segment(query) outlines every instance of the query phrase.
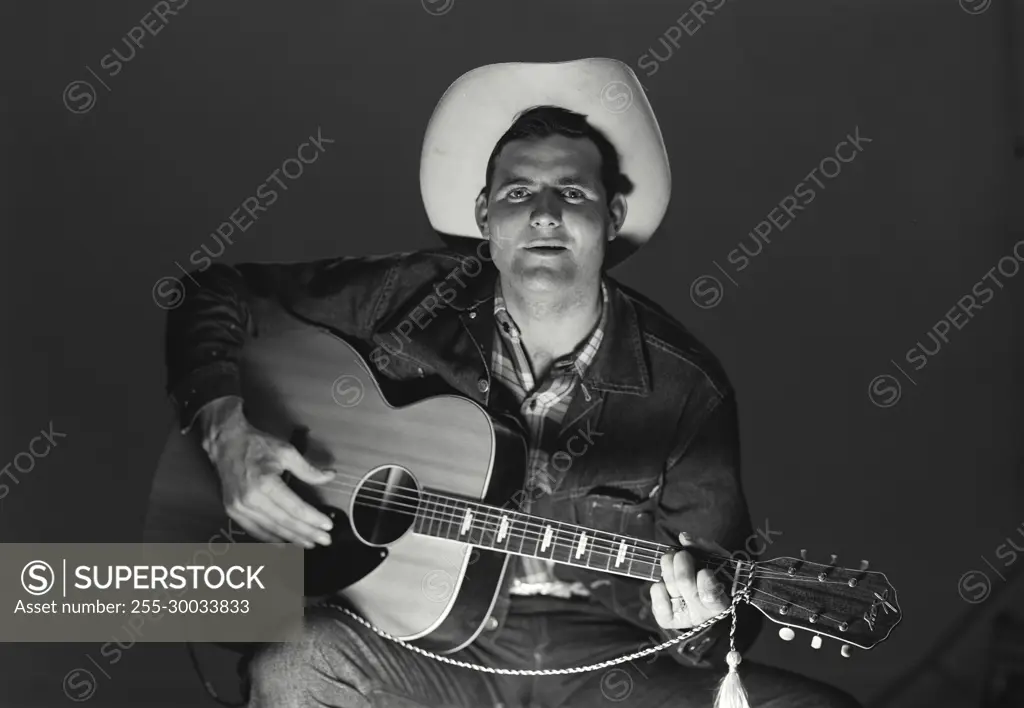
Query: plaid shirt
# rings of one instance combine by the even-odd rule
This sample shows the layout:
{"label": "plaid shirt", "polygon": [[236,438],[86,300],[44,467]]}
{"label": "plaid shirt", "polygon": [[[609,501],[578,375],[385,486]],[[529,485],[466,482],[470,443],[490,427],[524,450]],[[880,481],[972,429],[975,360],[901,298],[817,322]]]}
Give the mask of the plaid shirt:
{"label": "plaid shirt", "polygon": [[[519,329],[508,312],[498,279],[495,289],[494,314],[496,323],[491,366],[494,379],[513,395],[519,406],[519,415],[528,432],[528,465],[527,488],[550,494],[557,483],[548,471],[552,448],[578,383],[588,401],[590,396],[582,382],[582,376],[595,357],[603,339],[607,318],[608,292],[602,280],[602,306],[599,321],[587,339],[571,353],[554,361],[547,375],[539,382],[535,380],[533,370],[522,342]],[[546,594],[560,597],[585,596],[590,593],[582,583],[566,583],[554,577],[552,561],[521,557],[520,571],[513,580],[511,593],[522,595]]]}

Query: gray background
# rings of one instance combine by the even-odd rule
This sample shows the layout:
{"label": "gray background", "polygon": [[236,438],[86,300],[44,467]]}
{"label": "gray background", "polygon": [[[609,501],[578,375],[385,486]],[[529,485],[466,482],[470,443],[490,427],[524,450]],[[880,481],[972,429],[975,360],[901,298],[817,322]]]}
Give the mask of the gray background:
{"label": "gray background", "polygon": [[[0,536],[5,541],[139,541],[148,484],[172,416],[163,395],[163,314],[150,297],[155,280],[172,274],[317,126],[337,141],[222,258],[229,261],[306,259],[415,249],[435,245],[418,197],[418,160],[423,128],[439,96],[458,75],[485,62],[612,56],[631,64],[650,93],[673,162],[673,201],[658,236],[614,274],[666,306],[719,355],[740,394],[745,484],[755,522],[783,531],[768,555],[798,553],[853,565],[866,557],[896,585],[906,619],[880,648],[844,661],[833,641],[814,652],[805,633],[783,644],[769,626],[752,656],[835,682],[867,702],[925,675],[917,667],[933,647],[973,649],[938,673],[964,677],[964,690],[933,684],[952,705],[969,705],[990,615],[1015,586],[993,576],[993,597],[972,606],[957,591],[961,575],[984,564],[1024,520],[1021,471],[1021,323],[1024,273],[1013,279],[908,382],[897,405],[882,410],[867,398],[868,383],[898,361],[1024,235],[1022,161],[1021,58],[1011,54],[1012,22],[1021,38],[1020,4],[1003,0],[972,16],[954,0],[728,2],[648,77],[639,63],[691,4],[659,0],[526,0],[510,3],[457,0],[449,13],[432,17],[417,0],[351,3],[191,2],[115,76],[90,112],[75,115],[63,106],[62,90],[98,64],[153,5],[146,2],[4,4],[3,178],[2,302],[6,334],[0,462],[9,462],[48,421],[68,436],[0,502]],[[196,705],[201,689],[179,647],[136,646],[111,663],[93,646],[3,645],[0,695],[5,705],[64,705],[61,677],[92,657],[106,667],[90,705]],[[727,289],[718,307],[700,310],[689,298],[690,282],[708,272],[856,126],[873,141]]]}

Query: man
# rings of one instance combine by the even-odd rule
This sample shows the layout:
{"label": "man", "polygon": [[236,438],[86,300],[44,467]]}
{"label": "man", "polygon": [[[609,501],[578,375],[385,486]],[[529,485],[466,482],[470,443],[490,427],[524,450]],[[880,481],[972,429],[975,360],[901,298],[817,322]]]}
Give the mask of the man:
{"label": "man", "polygon": [[[326,482],[333,473],[312,467],[293,447],[252,427],[242,413],[238,364],[241,347],[259,331],[252,304],[269,297],[301,317],[328,327],[364,349],[382,382],[399,390],[440,385],[519,419],[527,433],[526,510],[541,516],[676,545],[739,550],[752,533],[739,475],[738,423],[735,394],[714,356],[664,311],[606,275],[606,269],[650,238],[665,213],[670,189],[668,164],[657,123],[632,71],[619,61],[591,59],[558,64],[498,64],[465,74],[445,93],[428,126],[421,165],[421,189],[433,229],[448,237],[484,237],[485,241],[408,254],[291,264],[217,265],[195,276],[200,283],[168,317],[167,355],[170,390],[185,431],[198,424],[205,448],[220,473],[228,515],[258,540],[327,545],[332,521],[300,500],[280,479],[284,469],[311,485]],[[302,642],[261,646],[250,663],[251,706],[587,706],[615,702],[641,706],[711,706],[728,645],[729,621],[719,622],[662,654],[608,670],[534,677],[496,675],[441,663],[390,642],[333,609],[308,610]],[[728,589],[684,550],[661,558],[663,581],[650,583],[519,558],[480,637],[451,658],[501,669],[558,669],[596,663],[652,646],[718,614],[729,606]],[[753,706],[856,707],[851,697],[802,677],[745,662],[741,674]],[[736,641],[741,650],[753,642],[759,615],[743,606]]]}

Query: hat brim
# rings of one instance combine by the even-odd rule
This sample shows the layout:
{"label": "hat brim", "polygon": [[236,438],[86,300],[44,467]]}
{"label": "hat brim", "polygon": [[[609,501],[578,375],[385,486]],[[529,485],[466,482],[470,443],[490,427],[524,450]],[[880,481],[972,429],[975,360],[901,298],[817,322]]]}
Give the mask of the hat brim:
{"label": "hat brim", "polygon": [[432,228],[446,238],[482,238],[475,220],[474,203],[484,185],[486,165],[494,146],[520,112],[539,105],[555,105],[585,115],[589,123],[603,133],[619,153],[621,171],[633,182],[634,190],[627,198],[627,216],[617,238],[610,244],[606,259],[618,262],[640,247],[654,234],[666,212],[670,196],[671,177],[666,150],[654,113],[633,70],[621,61],[605,58],[590,58],[558,63],[505,63],[489,65],[472,70],[456,80],[442,96],[428,124],[421,153],[420,180],[422,198]]}

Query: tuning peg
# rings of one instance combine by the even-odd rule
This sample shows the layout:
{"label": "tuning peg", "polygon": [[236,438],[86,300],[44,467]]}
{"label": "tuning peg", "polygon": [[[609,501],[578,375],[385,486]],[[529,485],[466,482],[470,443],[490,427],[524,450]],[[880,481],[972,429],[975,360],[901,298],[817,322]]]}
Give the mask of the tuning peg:
{"label": "tuning peg", "polygon": [[[862,574],[868,570],[869,566],[869,560],[861,560],[860,568],[859,569]],[[848,581],[848,585],[851,587],[856,587],[859,582],[859,578],[850,578]]]}
{"label": "tuning peg", "polygon": [[829,565],[822,571],[818,574],[817,579],[823,583],[827,578],[828,572],[832,570],[835,566],[837,558],[837,554],[831,554],[831,559]]}
{"label": "tuning peg", "polygon": [[841,648],[841,653],[842,657],[847,658],[851,657],[852,651],[850,644],[844,644]]}
{"label": "tuning peg", "polygon": [[822,645],[823,641],[820,635],[813,635],[811,642],[811,647],[814,649],[820,649]]}
{"label": "tuning peg", "polygon": [[791,641],[795,636],[794,630],[789,627],[782,627],[779,631],[779,637],[785,641]]}
{"label": "tuning peg", "polygon": [[805,561],[807,560],[807,550],[805,549],[801,549],[800,552],[801,559]]}

